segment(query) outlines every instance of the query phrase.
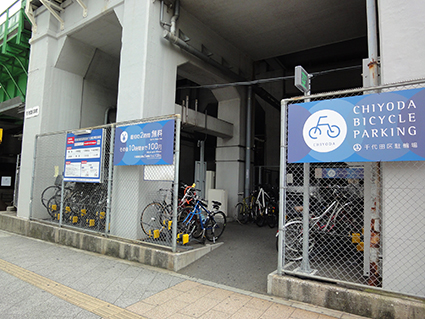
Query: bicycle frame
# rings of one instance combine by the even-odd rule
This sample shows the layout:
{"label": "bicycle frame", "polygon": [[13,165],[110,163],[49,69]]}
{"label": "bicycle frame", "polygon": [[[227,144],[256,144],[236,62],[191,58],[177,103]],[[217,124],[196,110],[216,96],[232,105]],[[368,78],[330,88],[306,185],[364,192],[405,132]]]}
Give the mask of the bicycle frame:
{"label": "bicycle frame", "polygon": [[206,219],[204,220],[203,221],[201,212],[203,211],[207,213],[208,217],[205,218],[209,218],[210,213],[201,202],[202,201],[197,200],[195,205],[193,209],[186,217],[183,221],[182,223],[184,224],[188,224],[194,217],[194,216],[198,216],[200,221],[201,229],[204,230],[205,228],[205,223]]}
{"label": "bicycle frame", "polygon": [[[266,204],[265,197],[270,198],[270,196],[265,192],[263,188],[260,188],[259,192],[256,199],[256,204],[258,204],[260,208],[260,210],[265,207],[266,207]],[[261,196],[261,200],[260,202],[260,198]]]}
{"label": "bicycle frame", "polygon": [[[336,221],[338,216],[344,209],[346,207],[352,203],[348,202],[344,204],[342,204],[337,200],[335,200],[322,214],[316,217],[310,217],[310,228],[311,230],[314,226],[318,227],[320,231],[328,231],[332,229],[334,225],[333,225],[328,229],[329,226],[332,220]],[[331,211],[332,209],[332,211],[327,219],[327,220],[326,224],[321,226],[319,225],[319,221]]]}

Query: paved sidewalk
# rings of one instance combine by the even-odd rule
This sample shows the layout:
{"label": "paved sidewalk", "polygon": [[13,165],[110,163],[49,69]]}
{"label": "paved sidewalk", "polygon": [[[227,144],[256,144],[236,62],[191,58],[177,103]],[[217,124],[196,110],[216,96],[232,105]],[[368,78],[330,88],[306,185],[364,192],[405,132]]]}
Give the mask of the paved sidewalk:
{"label": "paved sidewalk", "polygon": [[323,308],[250,292],[221,285],[152,267],[57,245],[0,231],[0,318],[29,318],[148,318],[291,318],[296,319],[357,318],[361,317]]}

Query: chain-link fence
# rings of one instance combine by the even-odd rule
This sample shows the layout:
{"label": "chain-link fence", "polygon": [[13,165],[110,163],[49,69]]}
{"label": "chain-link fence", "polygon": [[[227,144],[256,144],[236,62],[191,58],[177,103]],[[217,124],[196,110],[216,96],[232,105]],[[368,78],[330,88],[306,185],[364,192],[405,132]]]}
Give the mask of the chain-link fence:
{"label": "chain-link fence", "polygon": [[[136,241],[147,242],[176,248],[176,211],[178,187],[178,156],[180,140],[180,120],[176,115],[119,123],[81,130],[67,131],[38,135],[36,139],[31,207],[31,219],[102,233]],[[103,132],[98,136],[84,138],[85,134],[97,130]],[[95,145],[93,147],[78,149],[77,144],[83,146]],[[101,143],[102,151],[98,154],[97,149]],[[99,137],[97,144],[91,141]]]}
{"label": "chain-link fence", "polygon": [[[421,98],[425,84],[424,80],[407,83],[377,87],[372,90],[364,89],[313,95],[283,101],[281,150],[280,207],[278,272],[352,284],[358,284],[420,297],[425,297],[425,277],[423,270],[425,263],[425,254],[423,247],[425,240],[425,222],[424,205],[425,185],[422,181],[425,176],[425,163],[421,152],[423,140],[421,130],[425,98]],[[348,126],[346,140],[350,138],[363,137],[350,148],[342,151],[346,154],[336,154],[334,158],[326,158],[326,152],[315,147],[333,147],[333,141],[320,144],[315,140],[318,134],[327,134],[328,141],[340,134],[343,130],[330,122],[335,118],[319,113],[322,109],[316,106],[323,101],[332,106],[324,111],[343,109],[347,97],[360,97],[366,94],[380,96],[385,100],[374,104],[367,98],[360,103],[352,105],[349,111],[358,116]],[[306,121],[316,113],[322,116],[298,129],[290,123],[286,126],[289,111],[289,121],[296,121],[291,115],[291,106],[297,107],[301,104],[307,107],[306,115],[296,113]],[[303,148],[310,138],[313,142],[303,154],[297,157],[291,154],[291,135],[294,131],[298,132],[296,152]],[[380,151],[386,151],[390,158],[381,160],[363,160],[360,155],[374,157]],[[348,161],[338,161],[338,156],[346,156]],[[393,148],[403,155],[398,157],[392,153]],[[376,92],[393,94],[382,95]],[[393,91],[402,91],[407,93],[398,93]]]}

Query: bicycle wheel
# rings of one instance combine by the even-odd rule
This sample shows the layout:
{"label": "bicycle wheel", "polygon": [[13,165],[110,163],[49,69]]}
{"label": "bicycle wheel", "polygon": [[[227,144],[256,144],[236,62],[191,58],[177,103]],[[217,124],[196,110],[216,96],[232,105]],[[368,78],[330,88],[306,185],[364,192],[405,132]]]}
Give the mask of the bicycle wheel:
{"label": "bicycle wheel", "polygon": [[245,203],[239,202],[236,206],[237,218],[240,223],[245,224],[248,222],[249,216],[246,205],[243,204]]}
{"label": "bicycle wheel", "polygon": [[260,227],[264,226],[266,221],[266,210],[267,209],[263,208],[261,210],[259,206],[256,206],[256,210],[257,210],[256,214],[255,223]]}
{"label": "bicycle wheel", "polygon": [[140,220],[141,227],[145,234],[149,236],[153,236],[153,230],[162,230],[163,226],[162,224],[163,218],[163,214],[164,208],[162,204],[157,202],[152,202],[146,206],[142,212]]}
{"label": "bicycle wheel", "polygon": [[[194,214],[192,214],[192,212],[194,208],[190,207],[185,207],[179,212],[178,217],[178,233],[190,234],[189,235],[190,237],[197,238],[201,237],[202,233],[202,228],[199,221],[198,215]],[[187,219],[185,219],[189,216],[191,216]]]}
{"label": "bicycle wheel", "polygon": [[205,233],[206,238],[210,241],[214,241],[218,239],[222,234],[224,231],[226,224],[226,217],[224,213],[220,211],[218,212],[212,213],[208,219],[207,218]]}
{"label": "bicycle wheel", "polygon": [[335,138],[339,136],[340,132],[340,128],[336,125],[331,125],[327,131],[327,135],[331,138]]}
{"label": "bicycle wheel", "polygon": [[52,219],[57,219],[57,214],[59,213],[60,207],[60,196],[53,196],[48,202],[46,206],[47,206],[47,211]]}
{"label": "bicycle wheel", "polygon": [[60,193],[61,189],[59,186],[53,185],[54,186],[50,186],[43,190],[42,194],[41,195],[41,199],[42,205],[49,210],[48,203],[50,199],[59,195],[60,198]]}
{"label": "bicycle wheel", "polygon": [[268,209],[267,219],[267,223],[270,228],[273,228],[277,226],[278,217],[277,214],[276,208],[272,205],[270,205]]}
{"label": "bicycle wheel", "polygon": [[[292,221],[285,225],[286,236],[285,239],[285,258],[289,260],[301,260],[303,253],[303,221]],[[309,236],[309,246],[308,248],[310,254],[314,246],[314,239]]]}

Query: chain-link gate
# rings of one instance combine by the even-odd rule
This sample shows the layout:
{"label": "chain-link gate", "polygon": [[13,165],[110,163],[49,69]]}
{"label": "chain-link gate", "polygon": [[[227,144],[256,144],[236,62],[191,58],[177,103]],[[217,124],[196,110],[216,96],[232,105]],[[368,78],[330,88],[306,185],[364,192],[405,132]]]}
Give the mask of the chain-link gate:
{"label": "chain-link gate", "polygon": [[[101,182],[89,182],[69,181],[64,177],[66,143],[68,131],[38,135],[36,139],[31,207],[31,218],[36,220],[102,233],[136,241],[153,243],[169,247],[176,248],[176,230],[177,206],[178,180],[180,132],[180,119],[176,116],[169,116],[142,120],[125,122],[85,129],[85,132],[100,128],[103,132],[103,150],[100,161]],[[120,136],[115,136],[116,130],[123,126],[139,129],[138,125],[156,124],[162,121],[174,120],[172,136],[174,148],[171,153],[172,164],[166,165],[134,165],[114,166],[114,160],[115,145]],[[153,142],[145,146],[151,148],[158,147],[159,143]],[[158,128],[148,134],[161,134],[161,128]]]}
{"label": "chain-link gate", "polygon": [[[288,163],[287,150],[287,107],[293,104],[304,103],[303,98],[282,100],[282,117],[279,238],[277,242],[279,254],[278,265],[278,273],[301,275],[305,277],[370,286],[420,297],[425,297],[425,276],[423,272],[425,257],[423,246],[425,235],[425,218],[423,200],[425,192],[425,185],[422,181],[425,176],[425,162],[412,160],[406,161],[371,162],[332,162]],[[401,84],[383,86],[370,89],[361,89],[306,96],[305,102],[342,98],[380,92],[393,92],[425,87],[424,80]],[[396,144],[378,144],[375,149],[396,148],[417,149],[419,141],[413,141]],[[412,122],[412,131],[423,124],[414,109],[406,120]],[[387,131],[372,131],[360,134],[381,134],[385,137],[391,133]],[[405,120],[399,114],[388,120],[401,122]],[[384,121],[383,116],[367,120],[374,124],[374,120]],[[333,129],[320,123],[322,132]],[[405,132],[397,128],[391,134],[401,134]],[[367,105],[364,110],[369,111],[372,105]]]}

